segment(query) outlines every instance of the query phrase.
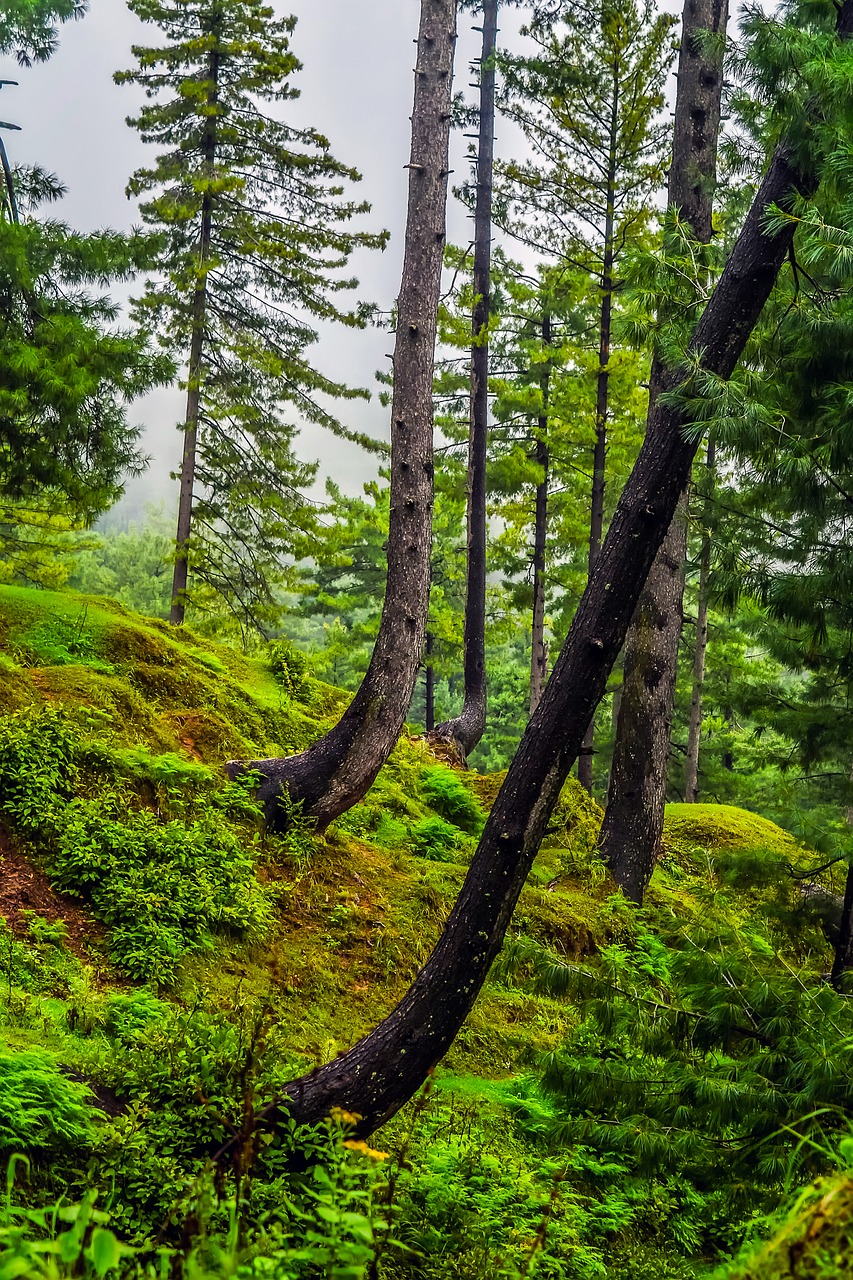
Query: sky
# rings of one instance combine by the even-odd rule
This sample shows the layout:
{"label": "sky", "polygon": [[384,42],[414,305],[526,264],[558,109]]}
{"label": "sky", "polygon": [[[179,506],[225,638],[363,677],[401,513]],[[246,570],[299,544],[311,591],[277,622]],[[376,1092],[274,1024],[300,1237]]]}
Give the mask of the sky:
{"label": "sky", "polygon": [[[360,169],[364,179],[355,193],[372,201],[373,211],[362,223],[367,229],[389,229],[392,238],[384,253],[363,251],[353,259],[361,296],[389,309],[399,288],[406,196],[415,40],[419,13],[419,0],[274,0],[276,9],[299,18],[292,46],[305,68],[295,81],[302,97],[287,109],[328,135],[337,158]],[[13,163],[38,163],[58,175],[69,190],[56,214],[78,229],[129,228],[139,221],[136,207],[123,193],[132,170],[150,161],[153,153],[124,122],[142,98],[135,86],[114,86],[112,72],[133,66],[132,43],[157,43],[157,30],[138,21],[120,0],[91,0],[86,18],[62,29],[60,49],[48,63],[27,70],[0,58],[0,78],[17,79],[20,85],[2,89],[0,117],[21,126],[22,132],[4,134]],[[145,477],[130,483],[120,513],[122,519],[143,517],[146,504],[170,493],[168,473],[178,465],[182,396],[177,388],[159,391],[131,408],[131,417],[145,425],[144,447],[154,460]],[[375,391],[374,371],[388,368],[393,336],[381,328],[357,332],[331,327],[323,330],[315,351],[319,366],[334,377]],[[299,452],[304,458],[321,459],[321,470],[355,493],[375,472],[377,460],[358,448],[309,425],[300,436]],[[355,428],[387,439],[388,414],[374,394],[371,403],[353,402],[345,407],[348,423]],[[469,65],[480,38],[470,30],[470,15],[461,15],[455,86],[468,89]],[[451,199],[448,215],[449,238],[470,239],[464,208]],[[454,138],[453,183],[465,175],[464,141]]]}

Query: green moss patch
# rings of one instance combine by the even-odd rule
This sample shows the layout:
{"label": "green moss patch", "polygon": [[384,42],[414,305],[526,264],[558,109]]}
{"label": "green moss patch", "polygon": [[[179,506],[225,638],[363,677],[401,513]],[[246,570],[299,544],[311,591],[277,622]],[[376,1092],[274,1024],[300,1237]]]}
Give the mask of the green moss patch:
{"label": "green moss patch", "polygon": [[786,855],[794,854],[798,848],[795,839],[771,821],[757,814],[734,806],[710,804],[667,804],[663,840],[665,850],[670,853],[689,852],[698,848],[712,854],[719,851],[745,851],[764,850]]}

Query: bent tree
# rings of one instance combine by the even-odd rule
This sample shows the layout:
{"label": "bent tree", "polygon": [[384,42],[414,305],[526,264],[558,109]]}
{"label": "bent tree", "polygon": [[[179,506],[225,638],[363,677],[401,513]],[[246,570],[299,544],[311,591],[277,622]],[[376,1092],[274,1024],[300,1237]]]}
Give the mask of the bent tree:
{"label": "bent tree", "polygon": [[[690,400],[732,374],[793,244],[794,222],[790,219],[767,220],[768,209],[787,210],[817,190],[822,132],[819,102],[834,102],[839,113],[847,109],[849,89],[840,90],[836,64],[832,95],[819,85],[802,108],[810,141],[785,136],[777,147],[714,292],[692,334],[684,367],[666,371],[640,454],[619,503],[555,669],[525,733],[491,813],[458,898],[435,949],[401,1001],[378,1027],[336,1060],[291,1083],[262,1113],[261,1122],[271,1127],[292,1120],[313,1124],[339,1106],[360,1114],[362,1133],[373,1131],[410,1098],[449,1047],[470,1010],[498,952],[548,822],[624,639],[645,579],[672,520],[699,442],[684,430],[695,420]],[[833,45],[827,41],[809,68],[815,77],[833,75]],[[836,31],[846,40],[853,31],[853,0],[846,0],[839,10]]]}
{"label": "bent tree", "polygon": [[470,372],[470,415],[467,492],[467,571],[463,650],[464,696],[461,715],[436,726],[435,736],[455,743],[464,758],[479,744],[486,727],[487,684],[485,654],[486,572],[486,479],[489,397],[489,332],[491,281],[492,194],[495,118],[495,62],[498,12],[498,0],[483,0],[483,16],[474,233],[472,340]]}
{"label": "bent tree", "polygon": [[[654,866],[663,829],[671,723],[674,704],[678,648],[683,618],[684,567],[687,548],[687,496],[685,492],[646,582],[626,643],[624,672],[606,809],[599,842],[601,853],[626,897],[640,904]],[[711,242],[712,212],[723,82],[723,46],[728,14],[728,0],[685,0],[674,119],[673,152],[668,195],[668,221],[679,220],[700,245]],[[665,369],[660,355],[651,366],[649,412],[651,416]]]}
{"label": "bent tree", "polygon": [[337,726],[305,752],[288,758],[228,763],[225,768],[231,777],[249,770],[262,775],[258,795],[271,826],[280,825],[284,814],[279,800],[283,793],[322,829],[364,796],[396,743],[402,728],[420,667],[428,609],[433,491],[433,370],[439,291],[444,248],[453,60],[456,35],[456,0],[422,0],[417,52],[406,234],[393,364],[388,565],[384,606],[370,664],[358,691]]}

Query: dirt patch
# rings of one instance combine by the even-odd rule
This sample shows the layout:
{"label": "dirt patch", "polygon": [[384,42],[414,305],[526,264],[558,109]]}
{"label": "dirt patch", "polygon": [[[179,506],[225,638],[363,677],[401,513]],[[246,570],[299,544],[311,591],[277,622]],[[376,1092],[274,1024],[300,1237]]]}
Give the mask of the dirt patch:
{"label": "dirt patch", "polygon": [[81,959],[90,960],[89,945],[101,935],[98,925],[86,914],[72,897],[54,891],[44,873],[10,845],[8,836],[0,833],[0,914],[17,937],[26,936],[28,929],[26,912],[32,912],[49,922],[63,920],[68,931],[67,944],[70,950]]}

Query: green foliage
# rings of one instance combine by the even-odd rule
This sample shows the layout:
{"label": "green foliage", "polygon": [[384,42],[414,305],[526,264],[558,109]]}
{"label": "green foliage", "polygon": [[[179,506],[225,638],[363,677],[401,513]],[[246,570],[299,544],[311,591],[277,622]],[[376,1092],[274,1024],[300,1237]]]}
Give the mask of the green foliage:
{"label": "green foliage", "polygon": [[76,755],[78,742],[67,717],[61,711],[49,706],[42,706],[6,719],[0,719],[0,804],[8,818],[26,834],[35,833],[54,819],[58,807],[71,796],[78,774]]}
{"label": "green foliage", "polygon": [[[257,881],[252,835],[229,826],[223,815],[230,796],[192,820],[167,820],[145,809],[133,809],[125,792],[101,788],[97,798],[76,798],[73,793],[78,777],[79,739],[66,716],[47,706],[0,722],[0,801],[10,822],[25,835],[39,837],[47,855],[51,876],[58,887],[86,898],[109,929],[110,952],[119,964],[135,977],[166,982],[173,980],[177,963],[190,950],[210,945],[212,931],[233,931],[258,939],[268,931],[272,917],[269,899]],[[159,776],[173,783],[200,771],[206,783],[209,774],[176,758],[179,769],[160,758]]]}
{"label": "green foliage", "polygon": [[289,697],[295,695],[303,685],[308,671],[309,663],[307,655],[286,638],[269,642],[267,651],[270,667],[278,682]]}
{"label": "green foliage", "polygon": [[33,1152],[64,1146],[74,1147],[91,1140],[91,1113],[86,1104],[87,1090],[63,1076],[49,1057],[41,1051],[4,1051],[0,1055],[0,1150],[5,1155],[19,1151]]}
{"label": "green foliage", "polygon": [[423,770],[420,780],[420,790],[427,804],[442,817],[469,835],[477,833],[481,827],[485,817],[476,798],[455,771],[443,765],[433,765]]}
{"label": "green foliage", "polygon": [[[37,172],[17,176],[24,206],[20,222],[0,215],[0,333],[2,352],[0,415],[3,443],[0,452],[0,491],[3,499],[2,542],[6,576],[18,573],[36,581],[52,575],[48,561],[69,529],[88,525],[119,498],[125,475],[144,465],[137,448],[139,430],[127,422],[128,402],[170,379],[175,368],[170,358],[153,353],[144,330],[117,327],[117,308],[103,291],[105,284],[128,279],[150,262],[151,241],[137,232],[127,237],[107,230],[85,236],[54,220],[39,220],[34,210],[40,199],[61,197],[62,189],[55,180]],[[33,8],[33,16],[65,10],[66,15],[79,6],[39,5]]]}
{"label": "green foliage", "polygon": [[437,816],[427,816],[412,826],[409,832],[409,841],[413,851],[422,857],[439,862],[453,862],[459,860],[459,851],[467,842],[457,826],[449,823]]}
{"label": "green foliage", "polygon": [[4,0],[3,10],[0,14],[0,53],[14,53],[19,63],[26,66],[35,61],[45,61],[55,50],[58,42],[57,25],[70,19],[79,18],[85,11],[85,0]]}
{"label": "green foliage", "polygon": [[59,888],[88,898],[96,914],[109,928],[110,950],[117,962],[134,977],[169,982],[174,978],[176,964],[188,950],[211,945],[213,931],[235,931],[260,940],[272,922],[270,904],[255,878],[255,859],[243,836],[229,831],[217,814],[210,814],[191,822],[163,822],[147,811],[128,814],[124,796],[103,794],[95,801],[76,800],[65,807],[51,858],[51,876]]}

